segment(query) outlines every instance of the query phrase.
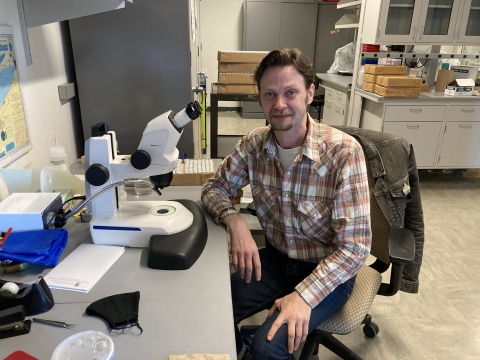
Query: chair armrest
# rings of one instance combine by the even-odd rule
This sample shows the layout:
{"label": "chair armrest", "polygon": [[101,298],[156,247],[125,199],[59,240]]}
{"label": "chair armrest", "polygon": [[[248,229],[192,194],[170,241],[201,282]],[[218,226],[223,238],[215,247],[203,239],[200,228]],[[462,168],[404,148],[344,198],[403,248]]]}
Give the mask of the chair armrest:
{"label": "chair armrest", "polygon": [[415,240],[413,234],[410,230],[402,228],[391,228],[389,234],[388,240],[389,256],[392,263],[412,264],[414,260],[415,252]]}
{"label": "chair armrest", "polygon": [[389,283],[382,283],[377,293],[378,294],[384,296],[392,296],[396,294],[400,288],[403,274],[404,265],[413,263],[415,254],[415,240],[413,234],[410,230],[401,228],[391,228],[390,230],[388,239],[389,255],[391,263],[391,271]]}

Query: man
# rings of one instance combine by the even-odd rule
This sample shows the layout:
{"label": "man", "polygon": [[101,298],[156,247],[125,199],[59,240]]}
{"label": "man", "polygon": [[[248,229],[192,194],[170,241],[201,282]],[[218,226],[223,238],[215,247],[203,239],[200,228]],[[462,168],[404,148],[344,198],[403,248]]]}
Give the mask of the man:
{"label": "man", "polygon": [[[298,49],[280,49],[271,52],[263,59],[256,71],[255,78],[259,91],[259,100],[269,125],[254,130],[240,140],[230,155],[226,157],[212,179],[205,184],[201,195],[204,205],[217,221],[225,224],[230,234],[232,261],[235,272],[231,277],[231,286],[235,324],[260,311],[270,309],[266,320],[256,333],[251,344],[236,331],[238,359],[294,359],[292,354],[307,335],[343,305],[352,290],[357,272],[369,254],[371,240],[369,194],[366,167],[361,146],[349,135],[322,124],[315,123],[307,113],[307,106],[312,102],[315,89],[313,82],[315,75],[311,64]],[[249,183],[258,217],[266,237],[266,248],[258,250],[246,223],[233,208],[228,198]]]}

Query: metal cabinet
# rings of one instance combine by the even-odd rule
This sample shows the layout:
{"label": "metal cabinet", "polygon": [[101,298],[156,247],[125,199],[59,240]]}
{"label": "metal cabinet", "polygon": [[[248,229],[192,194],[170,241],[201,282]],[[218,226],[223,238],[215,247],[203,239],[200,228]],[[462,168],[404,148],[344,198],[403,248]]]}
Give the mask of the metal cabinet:
{"label": "metal cabinet", "polygon": [[444,44],[454,42],[455,31],[458,17],[463,0],[367,0],[365,12],[366,14],[362,39],[363,43],[392,44],[416,44],[420,43],[433,44]]}
{"label": "metal cabinet", "polygon": [[[270,51],[281,47],[294,48],[299,48],[307,57],[310,61],[314,61],[317,12],[318,6],[317,2],[304,2],[298,1],[294,2],[282,1],[258,1],[244,0],[244,50],[249,51]],[[247,118],[264,118],[264,114],[259,104],[255,103],[245,102],[242,108],[242,117]]]}
{"label": "metal cabinet", "polygon": [[457,35],[456,44],[480,44],[480,0],[464,0],[463,9],[462,8],[457,23]]}

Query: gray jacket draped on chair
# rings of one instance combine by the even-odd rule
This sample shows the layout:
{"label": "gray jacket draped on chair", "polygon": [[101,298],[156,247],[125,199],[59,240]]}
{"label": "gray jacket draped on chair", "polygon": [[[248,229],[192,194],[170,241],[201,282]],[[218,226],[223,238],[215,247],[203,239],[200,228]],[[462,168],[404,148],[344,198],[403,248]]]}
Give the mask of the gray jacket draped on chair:
{"label": "gray jacket draped on chair", "polygon": [[[369,161],[375,184],[374,189],[375,197],[391,227],[404,228],[412,230],[415,240],[415,256],[414,263],[404,267],[402,282],[400,290],[411,293],[417,293],[419,285],[419,274],[422,260],[424,240],[424,224],[420,193],[418,172],[412,145],[402,137],[370,130],[350,127],[334,126],[336,128],[356,138],[362,146],[366,157]],[[411,189],[408,194],[408,185]]]}

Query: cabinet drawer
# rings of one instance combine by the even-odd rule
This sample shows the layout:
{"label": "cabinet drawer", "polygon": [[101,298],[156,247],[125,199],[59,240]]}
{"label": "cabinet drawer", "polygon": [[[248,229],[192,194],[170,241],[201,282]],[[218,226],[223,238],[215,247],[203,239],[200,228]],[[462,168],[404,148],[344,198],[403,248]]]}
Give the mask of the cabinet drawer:
{"label": "cabinet drawer", "polygon": [[346,104],[345,103],[347,99],[347,95],[345,92],[328,87],[325,87],[325,100],[331,100],[342,104]]}
{"label": "cabinet drawer", "polygon": [[480,121],[480,106],[456,105],[451,105],[449,109],[448,114],[447,121],[452,122],[476,121]]}
{"label": "cabinet drawer", "polygon": [[415,152],[416,162],[418,167],[432,167],[434,164],[438,141],[442,125],[442,122],[411,122],[404,121],[400,122],[384,122],[383,132],[403,137],[412,144]]}
{"label": "cabinet drawer", "polygon": [[400,105],[398,106],[386,106],[384,118],[384,122],[396,122],[400,121],[413,122],[417,121],[426,122],[442,122],[445,110],[445,106],[420,106]]}

